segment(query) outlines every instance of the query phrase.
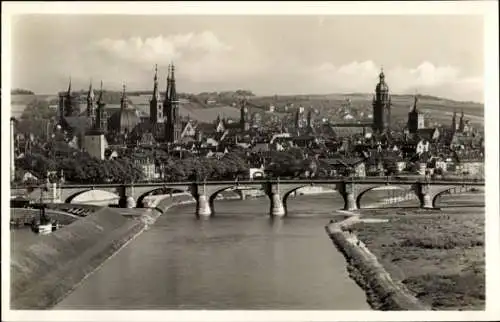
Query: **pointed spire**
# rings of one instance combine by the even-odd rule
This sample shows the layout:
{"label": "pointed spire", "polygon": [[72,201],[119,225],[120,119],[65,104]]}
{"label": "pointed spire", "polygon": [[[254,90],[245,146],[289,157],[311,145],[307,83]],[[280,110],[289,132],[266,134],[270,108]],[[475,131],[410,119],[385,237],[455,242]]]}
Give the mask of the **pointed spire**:
{"label": "pointed spire", "polygon": [[168,94],[169,101],[172,102],[176,102],[177,100],[176,88],[175,83],[175,74],[174,72],[175,68],[172,62],[170,73],[170,86]]}
{"label": "pointed spire", "polygon": [[69,97],[71,94],[72,79],[70,75],[69,80],[68,90],[67,93]]}
{"label": "pointed spire", "polygon": [[94,96],[94,92],[92,86],[92,79],[90,79],[89,88],[87,99],[91,102],[93,102],[95,97]]}
{"label": "pointed spire", "polygon": [[[167,80],[167,84],[165,94],[165,102],[167,102],[169,101],[169,97],[171,84],[171,64],[168,65]],[[164,104],[165,106],[168,104]]]}
{"label": "pointed spire", "polygon": [[459,122],[459,131],[463,131],[465,126],[464,113],[463,108],[461,111],[461,116]]}
{"label": "pointed spire", "polygon": [[97,102],[100,104],[102,103],[103,91],[103,82],[101,79],[100,84],[100,88],[98,100]]}
{"label": "pointed spire", "polygon": [[154,79],[153,96],[153,100],[155,100],[158,102],[160,99],[160,94],[158,88],[158,73],[157,64],[155,64],[155,72]]}
{"label": "pointed spire", "polygon": [[417,112],[417,107],[418,97],[416,93],[414,96],[414,102],[412,111],[415,112]]}
{"label": "pointed spire", "polygon": [[454,132],[456,131],[456,118],[457,114],[456,110],[454,110],[452,120],[451,130]]}

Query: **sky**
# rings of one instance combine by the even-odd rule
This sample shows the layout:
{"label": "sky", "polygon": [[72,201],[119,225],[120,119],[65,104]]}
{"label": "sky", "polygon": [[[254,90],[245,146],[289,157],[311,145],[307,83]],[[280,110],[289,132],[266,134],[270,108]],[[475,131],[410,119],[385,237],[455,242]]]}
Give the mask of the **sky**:
{"label": "sky", "polygon": [[49,94],[66,89],[70,76],[75,89],[87,88],[90,80],[97,86],[102,79],[105,88],[119,90],[124,83],[132,90],[152,89],[154,66],[158,64],[161,88],[166,87],[167,66],[171,61],[176,65],[177,91],[194,93],[226,90],[247,89],[259,95],[290,94],[373,93],[382,66],[392,93],[401,94],[421,93],[459,100],[483,101],[483,16],[431,15],[390,16],[356,15],[261,16],[167,15],[158,16],[108,15],[47,15],[19,15],[12,18],[12,87],[29,89],[40,94]]}

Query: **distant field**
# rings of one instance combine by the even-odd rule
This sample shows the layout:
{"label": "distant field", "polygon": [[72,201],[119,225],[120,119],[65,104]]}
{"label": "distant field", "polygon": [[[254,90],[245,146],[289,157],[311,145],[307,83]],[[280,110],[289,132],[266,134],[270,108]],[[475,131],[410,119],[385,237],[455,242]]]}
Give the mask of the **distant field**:
{"label": "distant field", "polygon": [[[485,300],[484,207],[445,208],[441,211],[427,211],[415,209],[388,210],[362,210],[364,218],[383,218],[390,220],[386,223],[358,223],[353,226],[353,230],[379,260],[393,278],[405,284],[420,300],[438,310],[484,310]],[[443,203],[453,204],[460,199],[463,205],[463,196],[445,196]],[[469,199],[477,201],[478,197]]]}
{"label": "distant field", "polygon": [[[328,114],[328,111],[334,111],[340,108],[347,98],[350,98],[352,107],[371,111],[372,94],[330,94],[322,95],[270,96],[249,97],[251,112],[262,111],[272,105],[294,104],[296,106],[312,107],[317,109],[323,114]],[[456,110],[459,114],[462,109],[473,124],[481,125],[483,122],[484,108],[483,104],[468,102],[460,102],[429,96],[421,96],[418,106],[424,113],[428,114],[427,119],[433,122],[439,122],[445,124],[451,121],[451,114]],[[227,105],[217,106],[207,106],[197,102],[181,104],[180,112],[181,116],[189,116],[194,120],[202,122],[213,122],[218,116],[239,119],[239,108]],[[11,115],[15,117],[20,116],[27,104],[35,99],[50,101],[57,99],[57,95],[11,95]],[[405,120],[410,107],[413,102],[413,95],[392,95],[392,101],[393,105],[392,116],[395,120],[400,119]],[[149,96],[144,94],[139,96],[130,96],[132,105],[149,114]]]}

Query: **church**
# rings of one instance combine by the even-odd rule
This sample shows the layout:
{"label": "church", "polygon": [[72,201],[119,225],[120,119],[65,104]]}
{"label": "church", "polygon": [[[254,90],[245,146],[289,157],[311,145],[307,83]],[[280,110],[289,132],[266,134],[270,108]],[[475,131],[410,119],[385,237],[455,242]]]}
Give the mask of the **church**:
{"label": "church", "polygon": [[80,111],[80,102],[78,96],[71,91],[71,79],[67,91],[59,94],[59,101],[57,117],[57,130],[62,133],[73,147],[88,150],[87,142],[91,141],[102,147],[111,144],[125,144],[139,141],[145,136],[151,136],[155,142],[166,143],[175,143],[180,139],[182,131],[182,125],[179,113],[179,101],[177,97],[175,74],[175,68],[173,64],[168,67],[167,85],[163,101],[161,97],[158,82],[158,71],[156,66],[154,76],[153,93],[150,103],[150,117],[146,120],[142,120],[138,111],[130,102],[124,84],[120,101],[120,108],[108,117],[106,106],[103,100],[102,80],[99,96],[96,100],[91,82],[86,99],[86,108],[84,112]]}

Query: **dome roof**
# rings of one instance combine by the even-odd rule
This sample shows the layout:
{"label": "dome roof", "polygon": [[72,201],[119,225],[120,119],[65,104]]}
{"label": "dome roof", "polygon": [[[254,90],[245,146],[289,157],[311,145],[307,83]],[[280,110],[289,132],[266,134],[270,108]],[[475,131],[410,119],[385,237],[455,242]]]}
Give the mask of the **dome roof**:
{"label": "dome roof", "polygon": [[126,132],[131,132],[140,122],[140,118],[136,109],[132,108],[126,108],[118,111],[113,114],[110,118],[109,125],[112,131],[116,131],[121,133]]}

